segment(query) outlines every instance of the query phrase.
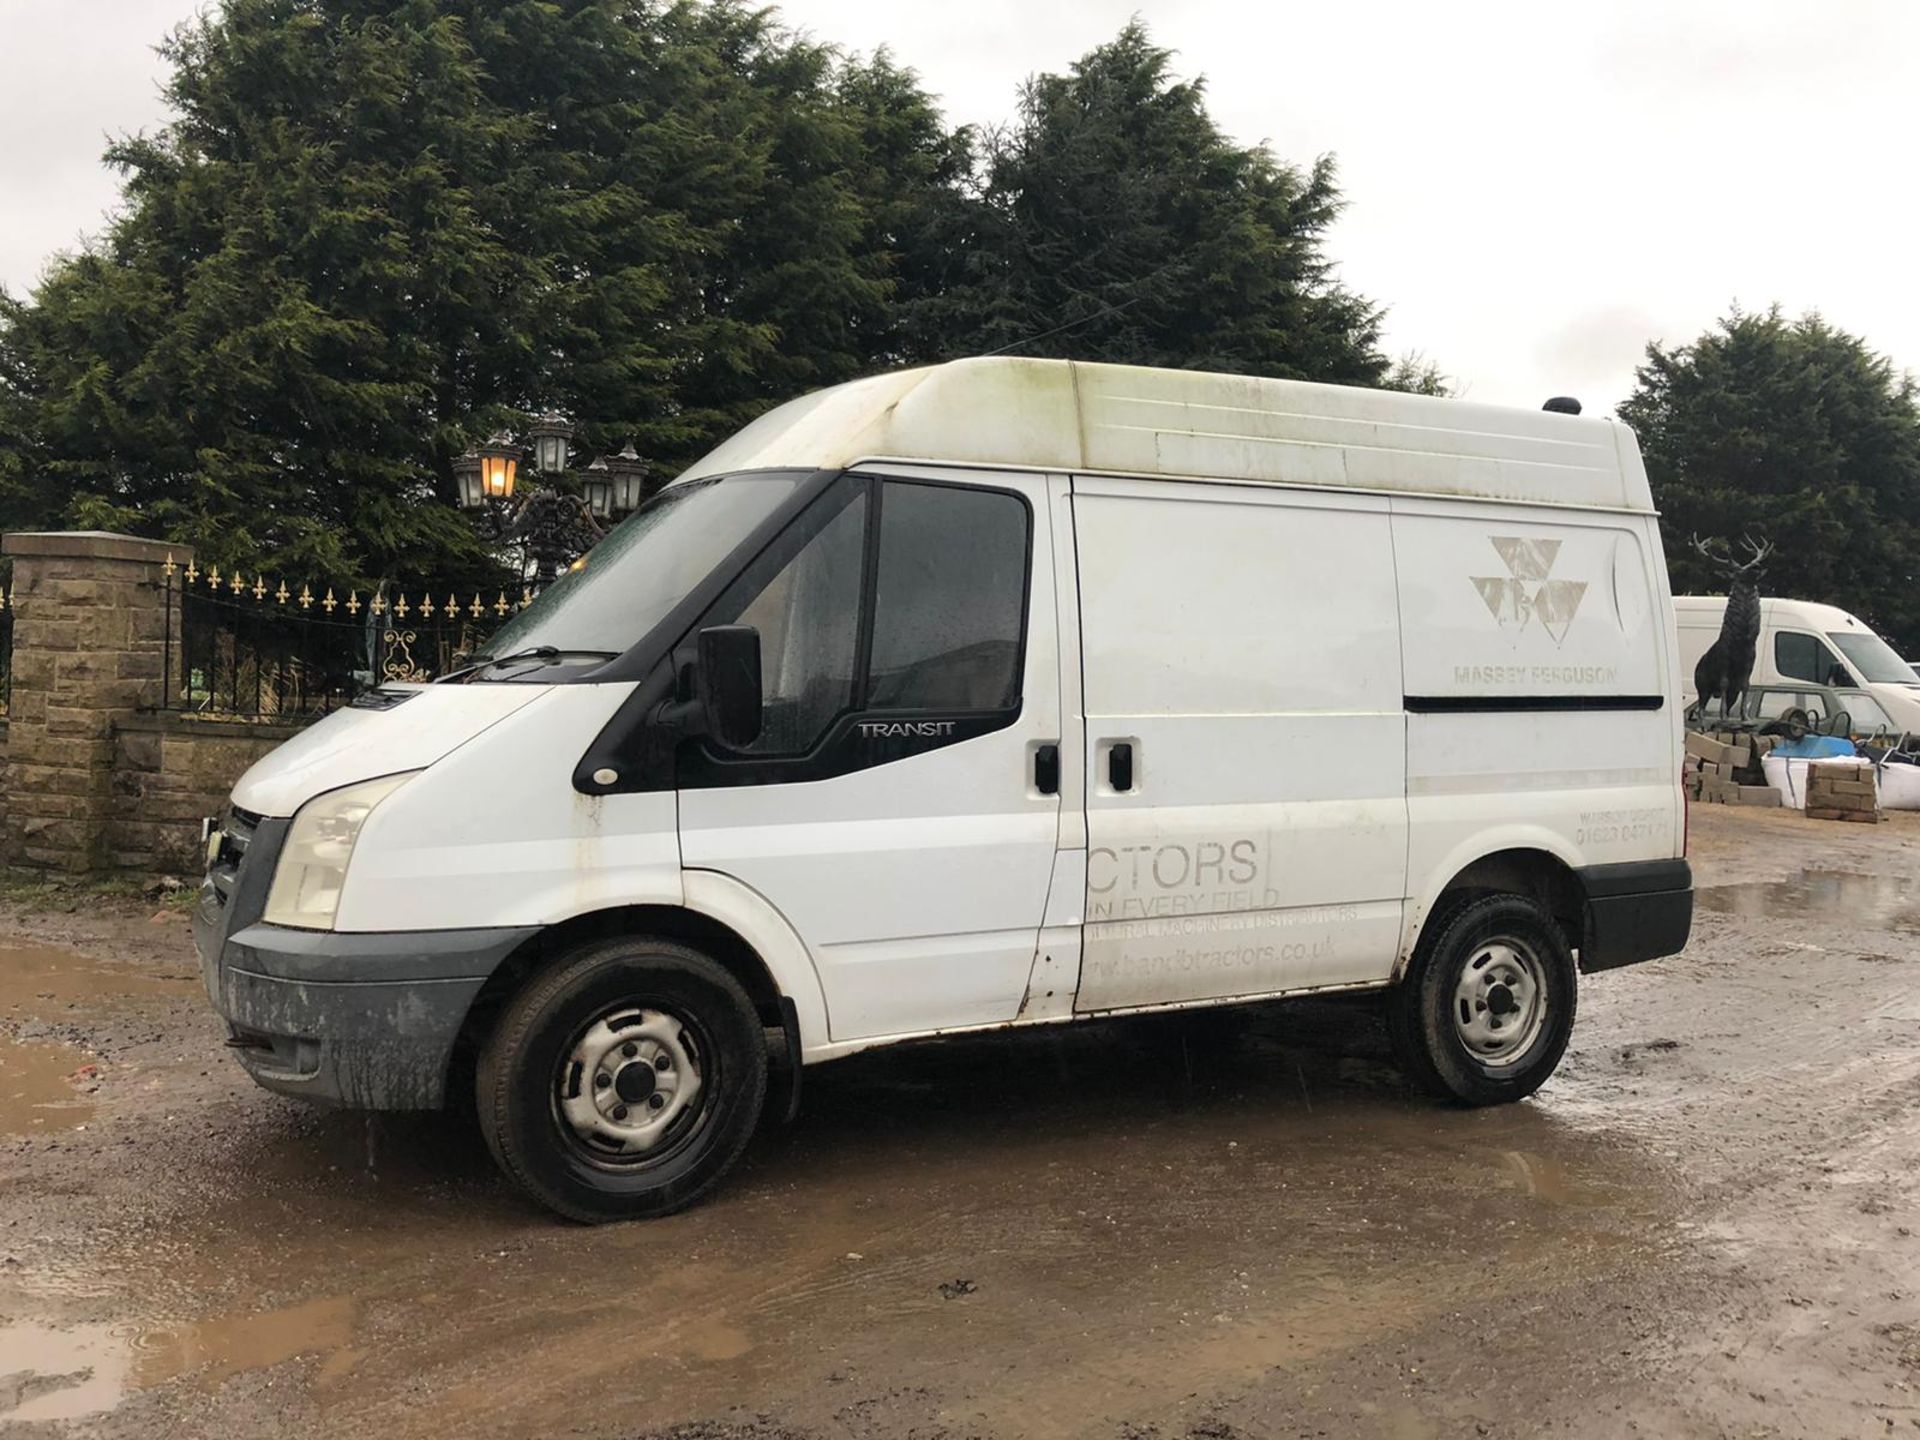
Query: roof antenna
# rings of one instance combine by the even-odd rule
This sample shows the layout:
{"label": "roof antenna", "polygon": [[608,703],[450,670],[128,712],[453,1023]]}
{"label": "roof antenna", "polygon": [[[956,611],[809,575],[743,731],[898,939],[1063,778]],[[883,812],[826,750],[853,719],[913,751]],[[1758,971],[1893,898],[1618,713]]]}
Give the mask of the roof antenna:
{"label": "roof antenna", "polygon": [[1546,412],[1578,416],[1583,412],[1581,402],[1576,398],[1568,396],[1555,396],[1547,400],[1542,408]]}

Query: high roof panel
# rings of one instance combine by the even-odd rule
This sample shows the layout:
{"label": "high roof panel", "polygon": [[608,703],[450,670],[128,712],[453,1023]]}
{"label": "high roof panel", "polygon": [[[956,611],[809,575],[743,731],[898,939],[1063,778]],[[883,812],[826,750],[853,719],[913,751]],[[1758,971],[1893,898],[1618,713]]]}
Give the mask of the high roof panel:
{"label": "high roof panel", "polygon": [[1360,388],[1190,371],[1015,358],[981,358],[879,376],[819,391],[772,410],[691,467],[683,478],[743,469],[798,466],[839,469],[873,459],[1289,484],[1647,511],[1652,502],[1633,436],[1618,422]]}

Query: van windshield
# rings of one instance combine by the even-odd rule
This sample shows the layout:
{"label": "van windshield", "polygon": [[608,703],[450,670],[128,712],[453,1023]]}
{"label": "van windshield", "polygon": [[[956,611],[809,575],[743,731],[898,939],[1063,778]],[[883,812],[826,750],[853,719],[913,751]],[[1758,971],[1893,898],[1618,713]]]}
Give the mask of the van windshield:
{"label": "van windshield", "polygon": [[[599,542],[577,568],[565,573],[490,638],[476,662],[514,656],[561,660],[589,656],[595,663],[622,654],[652,629],[795,491],[806,472],[757,472],[698,480],[665,488]],[[484,668],[473,672],[469,679],[554,679],[550,669],[501,668],[496,674]]]}
{"label": "van windshield", "polygon": [[1883,638],[1872,632],[1829,632],[1829,637],[1854,669],[1860,679],[1868,683],[1890,683],[1912,685],[1916,683],[1916,673]]}

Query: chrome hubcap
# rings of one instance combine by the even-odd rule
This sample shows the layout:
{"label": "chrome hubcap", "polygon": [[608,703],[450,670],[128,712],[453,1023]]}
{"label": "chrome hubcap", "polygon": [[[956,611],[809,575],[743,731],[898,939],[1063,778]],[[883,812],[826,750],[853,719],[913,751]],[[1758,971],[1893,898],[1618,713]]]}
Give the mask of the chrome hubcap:
{"label": "chrome hubcap", "polygon": [[703,1086],[699,1061],[680,1022],[664,1012],[640,1007],[615,1012],[591,1024],[577,1039],[561,1066],[556,1099],[560,1115],[580,1139],[602,1151],[624,1156],[639,1156],[654,1149],[695,1102]]}
{"label": "chrome hubcap", "polygon": [[1545,1024],[1547,1005],[1543,966],[1535,952],[1515,939],[1495,939],[1477,946],[1463,968],[1454,993],[1453,1019],[1456,1032],[1467,1049],[1486,1066],[1512,1064],[1529,1049]]}

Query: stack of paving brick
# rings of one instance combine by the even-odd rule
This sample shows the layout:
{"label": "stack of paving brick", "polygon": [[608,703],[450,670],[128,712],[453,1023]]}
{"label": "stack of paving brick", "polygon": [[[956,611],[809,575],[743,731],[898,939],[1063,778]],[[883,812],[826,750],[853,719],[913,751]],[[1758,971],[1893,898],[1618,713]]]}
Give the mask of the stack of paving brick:
{"label": "stack of paving brick", "polygon": [[1806,786],[1806,813],[1809,818],[1874,824],[1885,818],[1878,806],[1877,788],[1872,768],[1862,763],[1815,763],[1808,767]]}
{"label": "stack of paving brick", "polygon": [[1739,804],[1777,808],[1783,801],[1778,791],[1768,784],[1760,761],[1775,747],[1775,738],[1731,732],[1689,732],[1686,737],[1685,784],[1688,797],[1707,803]]}

